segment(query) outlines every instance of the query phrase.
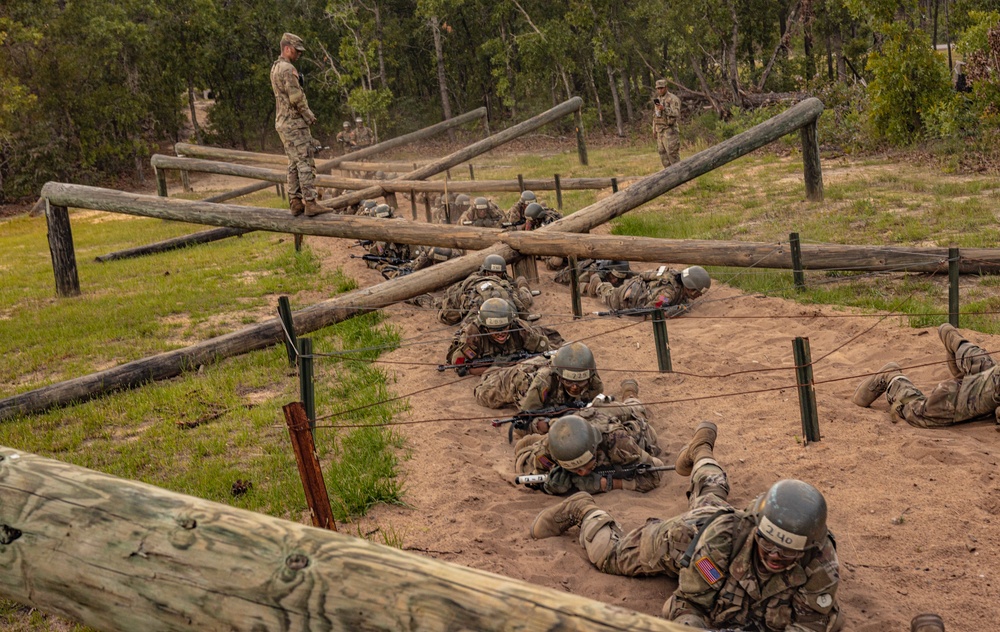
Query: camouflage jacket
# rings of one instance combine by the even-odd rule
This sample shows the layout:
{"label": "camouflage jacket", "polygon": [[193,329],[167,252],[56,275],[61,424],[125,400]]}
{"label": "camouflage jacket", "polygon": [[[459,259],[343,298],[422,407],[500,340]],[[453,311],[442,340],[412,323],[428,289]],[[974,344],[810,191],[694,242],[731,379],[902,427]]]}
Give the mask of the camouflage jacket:
{"label": "camouflage jacket", "polygon": [[448,351],[447,358],[449,363],[456,363],[460,357],[467,360],[508,355],[521,351],[527,351],[531,353],[541,353],[550,349],[549,340],[543,331],[521,319],[515,319],[509,337],[503,344],[499,344],[488,335],[489,330],[481,327],[473,318],[469,318],[456,333]]}
{"label": "camouflage jacket", "polygon": [[958,391],[955,408],[955,421],[964,421],[993,413],[1000,405],[1000,365],[996,365],[982,372],[964,376],[958,385]]}
{"label": "camouflage jacket", "polygon": [[446,324],[457,324],[481,305],[487,299],[497,297],[510,301],[515,307],[518,313],[526,313],[534,301],[529,290],[515,286],[509,279],[490,275],[478,271],[473,273],[463,281],[448,288],[443,295],[438,318]]}
{"label": "camouflage jacket", "polygon": [[523,230],[534,230],[552,223],[563,218],[563,215],[558,211],[544,206],[542,214],[539,218],[533,219],[527,219],[525,225],[523,226]]}
{"label": "camouflage jacket", "polygon": [[316,117],[310,109],[301,82],[301,76],[292,64],[280,56],[273,64],[270,73],[270,80],[276,103],[275,129],[279,132],[306,129],[316,121]]}
{"label": "camouflage jacket", "polygon": [[518,407],[520,411],[529,411],[569,403],[578,399],[589,402],[603,392],[603,383],[596,370],[591,378],[587,388],[579,398],[573,398],[565,391],[554,368],[549,366],[540,369],[536,372],[525,394],[520,401]]}
{"label": "camouflage jacket", "polygon": [[[654,93],[653,100],[654,98],[653,128],[654,132],[667,128],[676,128],[681,114],[681,103],[679,98],[668,91],[662,98]],[[656,105],[655,100],[660,100],[660,106]]]}
{"label": "camouflage jacket", "polygon": [[681,304],[686,302],[683,292],[683,288],[678,271],[662,267],[657,269],[644,271],[628,279],[620,286],[616,288],[606,297],[608,305],[613,309],[624,309],[642,307],[669,307]]}
{"label": "camouflage jacket", "polygon": [[372,145],[374,141],[374,134],[372,130],[366,126],[363,125],[355,128],[352,132],[352,138],[358,147],[366,147]]}
{"label": "camouflage jacket", "polygon": [[489,207],[486,212],[487,217],[483,218],[477,217],[477,210],[472,205],[459,217],[458,225],[470,225],[478,227],[486,227],[491,228],[498,227],[506,220],[503,212],[490,201]]}
{"label": "camouflage jacket", "polygon": [[[827,632],[839,617],[836,596],[839,580],[839,565],[833,540],[829,536],[821,549],[812,551],[784,572],[759,576],[754,567],[756,554],[753,532],[756,528],[753,510],[759,503],[759,497],[744,512],[721,506],[701,507],[682,515],[680,519],[660,522],[652,540],[678,569],[678,587],[664,611],[670,621],[687,612],[702,617],[711,628],[745,628],[789,632]],[[696,520],[706,521],[721,510],[725,512],[709,522],[694,548],[687,567],[680,566],[681,559],[699,528]]]}

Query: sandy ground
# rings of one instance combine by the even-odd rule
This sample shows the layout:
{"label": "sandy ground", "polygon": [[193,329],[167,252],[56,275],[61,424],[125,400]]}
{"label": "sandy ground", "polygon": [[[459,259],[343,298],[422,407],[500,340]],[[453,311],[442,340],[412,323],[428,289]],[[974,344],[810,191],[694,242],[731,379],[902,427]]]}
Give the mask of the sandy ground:
{"label": "sandy ground", "polygon": [[[895,359],[905,367],[932,363],[907,372],[917,385],[929,387],[949,377],[936,329],[911,329],[897,318],[884,319],[739,292],[718,281],[689,316],[668,323],[674,374],[658,374],[651,324],[630,319],[570,319],[569,290],[554,283],[542,265],[536,310],[568,340],[587,339],[609,392],[617,394],[621,379],[636,377],[662,445],[671,461],[700,420],[712,420],[721,428],[715,454],[729,472],[733,503],[741,507],[779,478],[799,478],[815,484],[826,496],[842,566],[840,600],[851,631],[905,630],[916,613],[938,612],[951,630],[991,630],[1000,610],[995,604],[1000,580],[1000,486],[996,480],[998,429],[991,419],[933,431],[892,423],[883,397],[869,410],[849,402],[860,377]],[[406,343],[384,357],[397,395],[439,386],[409,398],[410,410],[396,421],[439,419],[432,423],[399,426],[410,452],[402,466],[407,506],[378,506],[347,531],[401,533],[404,549],[657,615],[676,583],[667,578],[633,579],[601,574],[589,564],[573,530],[565,537],[533,542],[527,532],[534,515],[557,499],[512,484],[512,450],[505,431],[492,428],[488,420],[505,414],[478,407],[471,392],[479,378],[440,373],[421,363],[442,362],[450,333],[428,311],[397,305],[387,311]],[[687,479],[667,473],[663,486],[648,494],[618,491],[596,497],[627,529],[638,527],[649,517],[668,517],[685,510]],[[792,338],[808,336],[814,361],[822,441],[804,446],[793,370]],[[327,266],[339,266],[365,286],[382,281],[377,272],[348,257],[347,240],[305,238]],[[1000,337],[964,331],[969,338],[989,350],[1000,349]],[[584,311],[601,309],[595,300],[584,298]],[[654,266],[634,263],[635,270]]]}

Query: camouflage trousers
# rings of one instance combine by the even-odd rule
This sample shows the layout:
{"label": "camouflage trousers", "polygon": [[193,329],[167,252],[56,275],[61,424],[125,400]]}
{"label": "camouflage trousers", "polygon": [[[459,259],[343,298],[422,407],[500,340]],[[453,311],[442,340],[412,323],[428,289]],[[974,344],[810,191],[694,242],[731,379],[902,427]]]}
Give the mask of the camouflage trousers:
{"label": "camouflage trousers", "polygon": [[599,509],[586,515],[581,524],[579,541],[586,551],[591,562],[604,573],[627,576],[666,575],[676,577],[681,569],[677,564],[698,531],[698,519],[730,507],[727,500],[730,489],[726,474],[718,464],[704,460],[692,473],[688,494],[690,511],[666,520],[651,518],[641,527],[623,535],[620,527],[611,515]]}
{"label": "camouflage trousers", "polygon": [[478,404],[487,408],[498,409],[517,405],[524,395],[530,385],[535,374],[540,367],[549,364],[549,359],[542,357],[536,357],[508,367],[492,367],[484,373],[480,382],[473,390]]}
{"label": "camouflage trousers", "polygon": [[581,295],[589,295],[599,299],[612,310],[628,309],[645,306],[648,301],[648,291],[644,291],[646,285],[638,283],[629,283],[616,287],[609,282],[601,280],[599,276],[595,275],[590,277],[587,285],[581,288]]}
{"label": "camouflage trousers", "polygon": [[668,167],[680,161],[679,153],[680,141],[679,130],[677,126],[672,126],[665,126],[658,129],[656,134],[657,140],[657,150],[661,160],[663,167]]}
{"label": "camouflage trousers", "polygon": [[279,132],[288,160],[287,181],[287,195],[289,199],[297,198],[307,200],[317,200],[317,194],[315,183],[315,170],[313,140],[308,129],[295,129]]}
{"label": "camouflage trousers", "polygon": [[959,373],[955,378],[941,382],[926,396],[906,377],[894,378],[889,385],[886,396],[893,414],[905,420],[911,425],[922,428],[943,427],[970,420],[994,411],[1000,398],[1000,371],[986,350],[971,343],[964,343],[953,353],[955,370]]}

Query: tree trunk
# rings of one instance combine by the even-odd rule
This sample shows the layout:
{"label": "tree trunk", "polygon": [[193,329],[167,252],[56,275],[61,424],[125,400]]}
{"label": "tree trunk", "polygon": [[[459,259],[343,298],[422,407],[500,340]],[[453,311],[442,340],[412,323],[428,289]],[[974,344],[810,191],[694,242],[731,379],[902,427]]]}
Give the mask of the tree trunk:
{"label": "tree trunk", "polygon": [[382,88],[388,88],[387,80],[384,57],[383,34],[383,29],[377,0],[373,2],[373,10],[376,28],[376,41],[380,83]]}
{"label": "tree trunk", "polygon": [[618,137],[624,137],[624,128],[620,104],[619,96],[617,88],[615,74],[610,64],[607,64],[606,70],[613,100],[616,124],[616,129]]}
{"label": "tree trunk", "polygon": [[708,85],[700,66],[700,61],[695,57],[693,53],[689,53],[689,61],[693,70],[697,77],[701,88],[716,114],[719,118],[723,118],[723,112],[720,105],[713,96],[711,90]]}
{"label": "tree trunk", "polygon": [[[429,17],[429,24],[432,31],[434,42],[438,82],[442,103],[443,115],[445,120],[451,119],[451,109],[448,94],[440,26],[439,19],[435,16]],[[448,129],[448,136],[450,141],[454,143],[455,137],[453,129]]]}
{"label": "tree trunk", "polygon": [[731,87],[733,94],[734,102],[738,104],[742,103],[740,93],[738,72],[737,53],[739,42],[739,20],[734,3],[731,1],[727,2],[729,7],[732,21],[731,35],[732,41],[728,51],[728,62]]}
{"label": "tree trunk", "polygon": [[626,121],[630,123],[635,120],[633,109],[631,90],[630,84],[634,75],[629,64],[627,67],[628,69],[625,75],[623,75],[623,80],[622,84],[623,88],[623,93],[626,109]]}
{"label": "tree trunk", "polygon": [[836,59],[837,79],[845,83],[848,79],[848,75],[843,51],[842,40],[842,33],[839,26],[832,36],[832,43],[834,56]]}
{"label": "tree trunk", "polygon": [[204,143],[203,142],[202,132],[198,121],[195,103],[195,93],[193,84],[193,80],[189,77],[187,80],[188,95],[190,115],[193,128],[195,135],[196,141],[199,145]]}
{"label": "tree trunk", "polygon": [[597,108],[598,122],[601,128],[602,135],[606,135],[606,132],[599,95],[590,65],[588,64],[585,69],[589,87],[591,88],[592,94],[594,97],[596,108]]}
{"label": "tree trunk", "polygon": [[804,48],[806,81],[812,81],[816,73],[816,67],[815,58],[813,52],[813,41],[812,28],[813,18],[811,0],[802,0],[801,22],[802,23]]}

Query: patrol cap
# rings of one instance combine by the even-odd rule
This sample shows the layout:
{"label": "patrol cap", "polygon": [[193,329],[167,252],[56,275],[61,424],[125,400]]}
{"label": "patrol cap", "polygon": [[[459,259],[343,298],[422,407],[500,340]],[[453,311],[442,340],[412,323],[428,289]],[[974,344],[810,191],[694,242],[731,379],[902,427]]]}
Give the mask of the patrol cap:
{"label": "patrol cap", "polygon": [[666,88],[667,84],[666,80],[662,79],[655,81],[655,87],[658,88]]}
{"label": "patrol cap", "polygon": [[290,46],[299,51],[306,51],[302,38],[294,34],[286,32],[282,35],[281,42],[281,46]]}

